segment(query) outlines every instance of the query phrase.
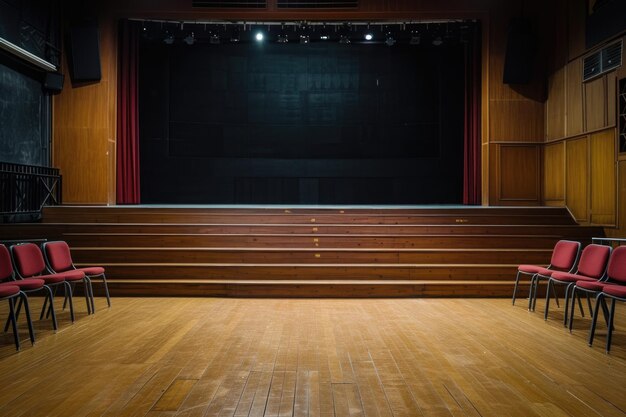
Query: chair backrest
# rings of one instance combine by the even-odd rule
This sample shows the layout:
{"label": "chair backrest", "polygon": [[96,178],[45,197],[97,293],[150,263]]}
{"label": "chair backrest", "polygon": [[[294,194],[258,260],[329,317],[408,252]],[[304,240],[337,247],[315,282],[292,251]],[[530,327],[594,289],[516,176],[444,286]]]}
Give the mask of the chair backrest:
{"label": "chair backrest", "polygon": [[0,244],[0,281],[3,281],[13,279],[14,275],[14,272],[9,251],[4,244]]}
{"label": "chair backrest", "polygon": [[611,247],[606,245],[591,244],[586,246],[582,252],[578,265],[578,273],[585,276],[598,279],[602,278],[606,271],[608,262],[612,249]]}
{"label": "chair backrest", "polygon": [[609,280],[615,281],[626,284],[626,246],[619,246],[613,250],[612,254],[610,258],[607,273]]}
{"label": "chair backrest", "polygon": [[11,246],[11,251],[15,264],[16,270],[20,277],[27,278],[42,274],[42,273],[46,272],[46,268],[43,256],[38,246],[32,243],[25,243]]}
{"label": "chair backrest", "polygon": [[551,268],[566,271],[572,271],[576,263],[580,249],[580,242],[565,240],[561,240],[556,243],[554,248],[550,264]]}
{"label": "chair backrest", "polygon": [[45,257],[50,268],[55,272],[63,272],[72,269],[73,265],[69,247],[65,241],[54,241],[52,242],[45,242],[43,245],[43,249]]}

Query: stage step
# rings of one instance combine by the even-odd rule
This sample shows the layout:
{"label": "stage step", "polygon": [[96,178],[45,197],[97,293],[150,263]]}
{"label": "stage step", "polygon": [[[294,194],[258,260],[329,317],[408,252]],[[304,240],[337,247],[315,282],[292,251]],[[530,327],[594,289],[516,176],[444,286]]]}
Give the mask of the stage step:
{"label": "stage step", "polygon": [[67,240],[79,266],[101,265],[106,268],[113,295],[145,295],[156,296],[181,295],[333,297],[485,296],[511,296],[517,265],[524,263],[548,265],[554,244],[561,239],[577,240],[587,245],[593,236],[603,236],[602,228],[577,226],[566,208],[526,208],[517,207],[339,208],[221,208],[124,206],[120,207],[53,207],[44,209],[44,223],[2,225],[2,239],[30,239]]}
{"label": "stage step", "polygon": [[[122,293],[129,296],[144,296],[148,294],[167,294],[171,296],[255,297],[288,297],[309,298],[314,297],[343,298],[440,297],[511,297],[511,280],[489,281],[428,280],[418,281],[405,280],[401,281],[385,280],[335,280],[331,281],[317,280],[270,280],[266,279],[233,281],[216,279],[194,280],[146,280],[130,279],[118,280],[114,279],[109,281],[109,286],[112,293]],[[518,295],[520,300],[527,296],[528,286],[522,282]],[[97,294],[101,295],[100,286],[94,286]]]}

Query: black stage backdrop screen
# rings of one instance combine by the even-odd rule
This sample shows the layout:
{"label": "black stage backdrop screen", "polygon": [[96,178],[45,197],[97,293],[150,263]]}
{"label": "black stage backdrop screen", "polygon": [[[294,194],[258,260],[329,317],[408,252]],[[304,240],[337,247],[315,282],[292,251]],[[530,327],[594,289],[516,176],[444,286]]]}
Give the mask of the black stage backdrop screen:
{"label": "black stage backdrop screen", "polygon": [[143,203],[200,204],[452,204],[462,202],[464,65],[463,45],[433,46],[319,43],[305,44],[220,44],[172,45],[145,41],[140,47],[139,102],[141,174],[141,199]]}

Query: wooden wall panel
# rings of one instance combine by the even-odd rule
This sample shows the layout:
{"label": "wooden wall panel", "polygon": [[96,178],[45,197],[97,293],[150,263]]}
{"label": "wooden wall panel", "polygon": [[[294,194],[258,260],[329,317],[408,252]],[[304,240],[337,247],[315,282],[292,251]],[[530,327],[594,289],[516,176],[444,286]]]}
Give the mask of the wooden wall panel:
{"label": "wooden wall panel", "polygon": [[583,94],[582,71],[582,59],[576,59],[568,64],[566,70],[566,136],[570,137],[582,134],[584,130],[583,115]]}
{"label": "wooden wall panel", "polygon": [[540,152],[540,147],[532,145],[499,145],[499,168],[498,172],[499,184],[499,197],[500,203],[505,204],[509,203],[524,204],[534,203],[539,205],[540,199],[540,175],[541,171]]}
{"label": "wooden wall panel", "polygon": [[617,228],[613,229],[610,228],[606,230],[607,236],[623,238],[626,234],[626,164],[626,160],[620,160],[617,165],[618,187],[617,199],[618,203]]}
{"label": "wooden wall panel", "polygon": [[565,134],[566,100],[566,93],[565,80],[566,68],[563,67],[552,74],[548,80],[548,98],[546,104],[546,136],[548,140],[552,139],[563,138]]}
{"label": "wooden wall panel", "polygon": [[588,138],[587,136],[575,139],[568,140],[566,144],[566,204],[578,222],[589,222],[588,207],[588,179],[589,175],[588,158]]}
{"label": "wooden wall panel", "polygon": [[587,132],[599,129],[606,126],[606,108],[605,77],[603,76],[584,84],[584,107],[586,126],[586,130]]}
{"label": "wooden wall panel", "polygon": [[542,102],[526,100],[490,100],[490,136],[492,141],[513,141],[542,142],[545,135],[543,122],[544,118],[544,106]]}
{"label": "wooden wall panel", "polygon": [[616,122],[617,108],[617,76],[616,71],[612,71],[606,75],[606,101],[607,116],[606,127],[615,126]]}
{"label": "wooden wall panel", "polygon": [[[116,134],[115,116],[116,102],[116,64],[115,27],[105,21],[99,25],[100,33],[100,48],[102,77],[101,82],[73,84],[68,77],[63,91],[53,99],[53,166],[60,168],[63,178],[63,203],[68,204],[105,204],[114,203],[115,181],[115,157],[114,146]],[[67,75],[67,61],[63,61],[64,71]]]}
{"label": "wooden wall panel", "polygon": [[543,154],[543,200],[546,205],[557,205],[561,206],[565,204],[565,142],[559,142],[545,146]]}
{"label": "wooden wall panel", "polygon": [[591,213],[590,220],[592,224],[605,225],[615,225],[616,221],[616,164],[615,141],[615,132],[613,128],[591,135],[590,140],[590,211]]}

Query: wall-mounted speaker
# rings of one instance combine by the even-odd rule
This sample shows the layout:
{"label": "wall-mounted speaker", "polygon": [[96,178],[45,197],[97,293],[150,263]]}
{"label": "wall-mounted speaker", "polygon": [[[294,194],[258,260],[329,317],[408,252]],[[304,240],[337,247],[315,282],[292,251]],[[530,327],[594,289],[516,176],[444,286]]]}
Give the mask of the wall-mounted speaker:
{"label": "wall-mounted speaker", "polygon": [[511,21],[509,28],[506,49],[503,79],[504,84],[526,84],[530,82],[533,76],[535,49],[535,39],[531,29],[531,25],[529,20],[525,18],[519,18]]}
{"label": "wall-mounted speaker", "polygon": [[64,75],[59,73],[46,72],[43,85],[44,89],[50,92],[55,93],[62,91],[64,83]]}
{"label": "wall-mounted speaker", "polygon": [[101,80],[101,69],[99,49],[99,34],[97,25],[94,22],[89,24],[75,25],[70,28],[69,35],[69,49],[70,73],[72,80],[76,82],[97,81]]}

